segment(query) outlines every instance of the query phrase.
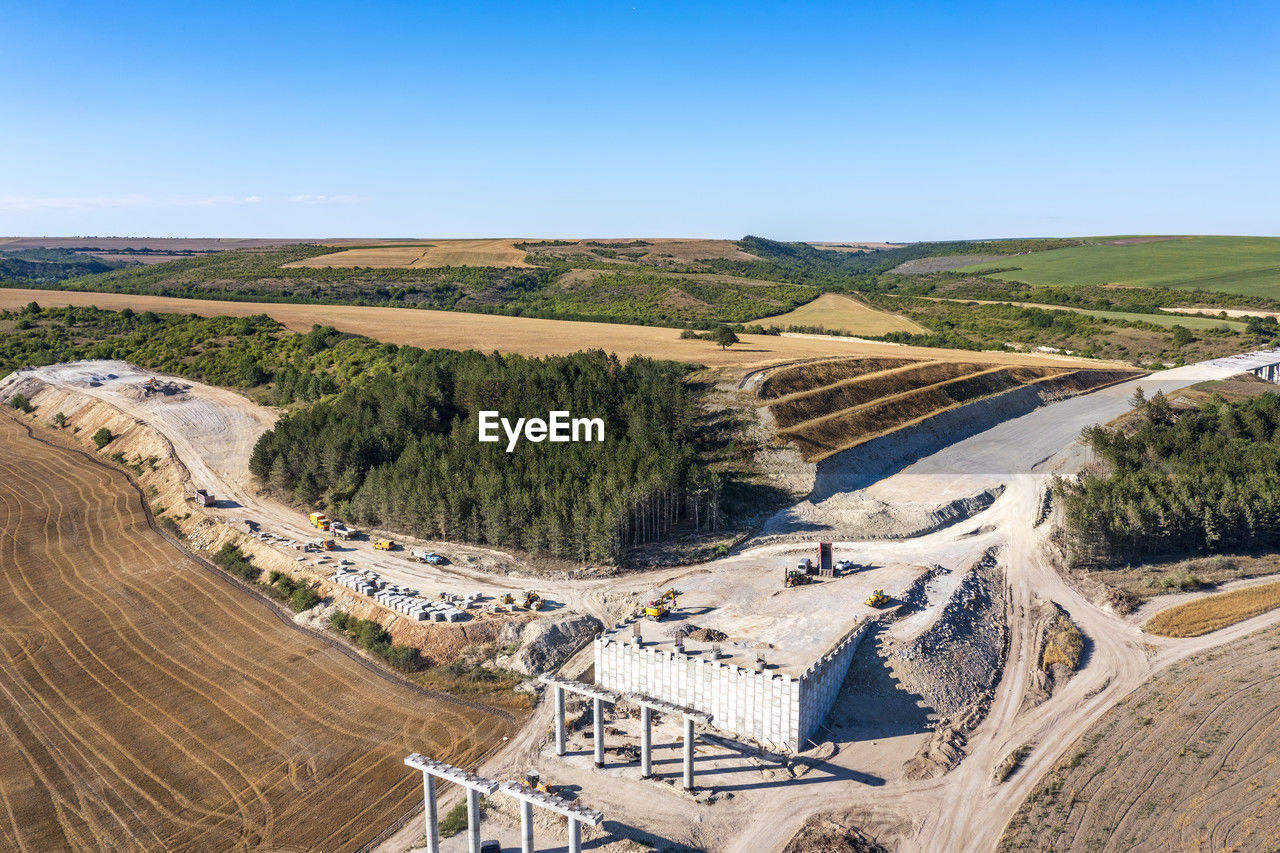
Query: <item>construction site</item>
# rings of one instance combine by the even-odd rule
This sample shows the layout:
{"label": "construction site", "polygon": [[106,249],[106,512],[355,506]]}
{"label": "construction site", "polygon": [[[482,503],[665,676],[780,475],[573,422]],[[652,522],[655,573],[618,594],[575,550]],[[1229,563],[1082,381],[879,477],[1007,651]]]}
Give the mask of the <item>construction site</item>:
{"label": "construction site", "polygon": [[[1215,640],[1154,639],[1097,606],[1065,580],[1044,555],[1052,529],[1051,478],[1076,472],[1086,460],[1076,439],[1082,428],[1124,413],[1135,388],[1166,391],[1239,373],[1238,365],[1199,365],[1152,374],[1050,369],[1023,376],[1017,369],[846,359],[750,374],[739,387],[782,426],[780,451],[812,479],[807,499],[784,509],[728,554],[701,564],[612,575],[538,572],[500,549],[414,540],[388,531],[362,530],[321,512],[306,514],[262,494],[245,472],[249,450],[277,413],[223,389],[155,375],[122,362],[83,362],[17,371],[0,386],[0,398],[22,393],[36,405],[35,424],[57,412],[84,434],[106,425],[124,459],[155,460],[138,475],[198,554],[234,543],[262,569],[283,572],[320,590],[321,604],[290,619],[317,631],[336,610],[379,623],[396,643],[414,644],[434,663],[484,663],[524,676],[520,691],[537,699],[525,724],[465,770],[425,742],[401,755],[425,795],[418,809],[379,829],[378,850],[470,850],[487,837],[506,849],[699,849],[713,851],[779,851],[829,803],[857,804],[856,814],[840,818],[899,850],[989,849],[1037,777],[1074,737],[1162,662],[1141,650],[1153,642],[1171,662]],[[898,450],[887,455],[877,428],[829,454],[787,430],[852,412],[872,423],[883,394],[859,403],[858,385],[907,375],[928,386],[974,375],[1017,379],[965,404],[937,398],[934,416],[892,430]],[[1047,633],[1060,614],[1091,639],[1089,663],[1078,671],[1048,671],[1041,665]],[[474,831],[432,838],[445,809],[466,802]],[[1012,751],[1029,745],[1010,771],[991,781]]]}

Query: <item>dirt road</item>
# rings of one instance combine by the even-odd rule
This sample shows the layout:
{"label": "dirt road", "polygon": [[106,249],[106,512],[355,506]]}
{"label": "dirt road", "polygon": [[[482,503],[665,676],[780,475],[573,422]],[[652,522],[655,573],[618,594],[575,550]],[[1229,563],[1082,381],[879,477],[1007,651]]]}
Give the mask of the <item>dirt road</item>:
{"label": "dirt road", "polygon": [[[741,767],[715,765],[714,786],[734,792],[733,800],[700,805],[669,784],[641,781],[625,769],[597,772],[587,763],[548,758],[540,750],[545,730],[545,707],[486,769],[504,777],[536,765],[550,781],[582,786],[588,804],[647,837],[738,853],[780,850],[806,817],[833,804],[857,804],[901,851],[990,851],[1028,792],[1074,740],[1120,700],[1171,663],[1237,637],[1261,625],[1280,623],[1280,614],[1270,614],[1194,640],[1157,640],[1143,635],[1137,625],[1098,608],[1063,581],[1044,554],[1049,525],[1034,526],[1041,493],[1049,476],[1070,471],[1083,460],[1074,441],[1083,425],[1109,421],[1126,410],[1135,387],[1166,391],[1230,373],[1218,368],[1191,365],[1046,406],[930,454],[860,490],[888,501],[930,499],[1003,484],[1005,490],[988,508],[961,523],[910,539],[836,543],[837,551],[858,553],[869,564],[963,565],[988,548],[998,548],[1009,586],[1010,648],[1003,676],[986,720],[969,736],[968,755],[950,774],[914,783],[879,770],[906,758],[893,752],[907,747],[908,741],[842,742],[838,754],[801,779],[778,778],[747,762]],[[244,446],[220,460],[207,446],[217,440],[192,428],[193,423],[229,423],[234,416],[171,418],[181,408],[133,398],[114,380],[82,388],[84,376],[59,367],[24,375],[107,399],[170,437],[185,463],[212,478],[215,488],[244,502],[235,514],[255,513],[266,523],[302,537],[308,532],[301,514],[256,496],[243,468]],[[605,580],[540,580],[550,597],[608,621],[628,595],[641,596],[688,573],[718,573],[729,583],[742,572],[797,551],[795,544],[769,543],[699,567]],[[1037,597],[1061,604],[1087,637],[1088,649],[1082,670],[1051,698],[1030,710],[1023,710],[1035,653],[1033,602]],[[513,582],[465,565],[439,568],[410,564],[402,558],[361,549],[353,551],[361,566],[376,567],[389,577],[489,589],[511,589]],[[992,781],[992,770],[1011,749],[1032,746],[1023,767],[1002,784]],[[251,407],[236,395],[224,398],[193,383],[191,394],[208,406]],[[99,364],[89,372],[101,376],[107,366]],[[698,762],[724,761],[706,753]],[[185,445],[174,434],[188,431]]]}

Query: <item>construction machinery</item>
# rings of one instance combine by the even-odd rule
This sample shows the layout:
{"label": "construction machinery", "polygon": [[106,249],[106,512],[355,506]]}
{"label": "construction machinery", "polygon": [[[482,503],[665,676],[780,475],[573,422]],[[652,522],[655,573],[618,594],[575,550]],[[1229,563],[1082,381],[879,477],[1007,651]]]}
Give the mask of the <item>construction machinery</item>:
{"label": "construction machinery", "polygon": [[661,619],[669,613],[669,609],[666,602],[670,600],[670,609],[675,609],[679,592],[672,587],[655,599],[645,609],[645,615],[650,618],[655,619]]}
{"label": "construction machinery", "polygon": [[820,542],[819,546],[818,573],[828,576],[832,575],[833,565],[833,548],[831,542]]}
{"label": "construction machinery", "polygon": [[349,540],[355,537],[358,531],[341,522],[335,521],[331,521],[329,527],[329,532],[342,539]]}
{"label": "construction machinery", "polygon": [[391,539],[379,539],[373,541],[373,546],[374,550],[389,551],[394,550],[395,544]]}
{"label": "construction machinery", "polygon": [[312,526],[318,529],[328,531],[330,524],[330,519],[325,513],[319,512],[312,512],[309,516],[309,520]]}
{"label": "construction machinery", "polygon": [[525,609],[536,611],[541,609],[542,605],[542,599],[540,595],[533,591],[526,591],[524,594],[523,605]]}
{"label": "construction machinery", "polygon": [[333,539],[324,539],[320,541],[320,546],[323,551],[333,551],[337,545]]}
{"label": "construction machinery", "polygon": [[786,570],[784,580],[784,587],[787,588],[808,584],[812,582],[810,577],[806,572],[798,570]]}
{"label": "construction machinery", "polygon": [[217,502],[214,496],[205,489],[196,489],[194,493],[194,500],[199,506],[206,507],[215,507]]}
{"label": "construction machinery", "polygon": [[888,604],[891,600],[882,589],[876,588],[865,601],[865,605],[879,608]]}
{"label": "construction machinery", "polygon": [[506,593],[500,598],[500,603],[504,605],[510,605],[514,604],[514,596],[510,593]]}

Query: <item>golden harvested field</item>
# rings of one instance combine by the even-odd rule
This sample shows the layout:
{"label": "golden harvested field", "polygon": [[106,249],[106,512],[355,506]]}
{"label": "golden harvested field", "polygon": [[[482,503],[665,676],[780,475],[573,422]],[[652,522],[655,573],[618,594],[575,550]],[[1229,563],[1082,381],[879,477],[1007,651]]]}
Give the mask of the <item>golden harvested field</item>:
{"label": "golden harvested field", "polygon": [[[17,310],[33,300],[47,307],[70,305],[174,313],[193,313],[204,316],[247,316],[265,313],[294,331],[307,332],[313,324],[328,324],[342,331],[400,345],[507,352],[531,356],[568,353],[597,347],[626,358],[635,355],[674,360],[734,370],[748,370],[783,362],[844,356],[973,361],[975,352],[853,341],[819,335],[785,336],[740,335],[742,342],[726,350],[706,341],[680,339],[678,330],[669,328],[555,320],[442,311],[378,307],[242,302],[121,294],[0,288],[0,309]],[[1095,367],[1107,362],[1034,353],[981,353],[982,360],[990,363]]]}
{"label": "golden harvested field", "polygon": [[762,325],[784,328],[791,326],[823,327],[828,330],[840,330],[853,335],[879,336],[896,331],[924,334],[929,331],[910,319],[876,309],[856,299],[842,294],[826,293],[816,299],[785,314],[762,318],[756,322]]}
{"label": "golden harvested field", "polygon": [[0,599],[5,605],[0,644],[0,849],[22,851],[75,850],[355,850],[421,801],[421,779],[402,765],[404,755],[415,750],[472,766],[516,728],[512,717],[430,695],[384,674],[344,647],[300,629],[272,606],[189,559],[150,528],[138,493],[121,474],[75,452],[34,440],[13,416],[0,416]]}
{"label": "golden harvested field", "polygon": [[1144,624],[1144,630],[1151,634],[1181,638],[1198,636],[1243,621],[1280,606],[1280,582],[1271,582],[1203,597],[1158,611]]}
{"label": "golden harvested field", "polygon": [[786,368],[762,384],[761,392],[778,426],[778,435],[795,443],[806,462],[815,462],[870,440],[920,422],[977,399],[1036,383],[1055,397],[1090,390],[1135,376],[1134,372],[1113,370],[1078,370],[1062,366],[1022,366],[954,360],[921,360],[917,362],[854,358]]}
{"label": "golden harvested field", "polygon": [[1007,827],[999,848],[1003,851],[1114,851],[1128,853],[1166,853],[1173,851],[1274,851],[1280,847],[1280,709],[1280,632],[1272,627],[1173,665],[1107,713],[1089,732],[1075,742],[1025,801]]}
{"label": "golden harvested field", "polygon": [[289,263],[285,267],[309,267],[429,268],[451,266],[525,267],[525,252],[515,247],[513,239],[462,239],[458,240],[434,240],[428,243],[368,248],[357,247]]}

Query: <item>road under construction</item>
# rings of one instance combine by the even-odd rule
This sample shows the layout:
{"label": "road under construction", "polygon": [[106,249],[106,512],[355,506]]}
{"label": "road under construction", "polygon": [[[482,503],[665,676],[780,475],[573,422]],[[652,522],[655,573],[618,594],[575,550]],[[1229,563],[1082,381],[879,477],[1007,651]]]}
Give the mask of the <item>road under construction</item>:
{"label": "road under construction", "polygon": [[[816,553],[813,537],[796,534],[749,541],[728,556],[707,563],[607,577],[536,573],[502,550],[450,545],[452,561],[444,566],[411,561],[405,551],[375,551],[370,541],[343,542],[339,552],[354,568],[415,589],[473,590],[497,598],[533,584],[556,607],[596,616],[607,630],[540,685],[545,696],[528,724],[477,771],[489,779],[522,778],[533,768],[548,784],[578,792],[579,805],[609,816],[597,835],[603,845],[622,833],[642,841],[722,851],[780,851],[806,818],[836,803],[858,806],[868,826],[901,850],[992,850],[1013,811],[1071,741],[1123,697],[1172,662],[1280,619],[1274,612],[1202,637],[1185,640],[1154,638],[1069,585],[1046,555],[1052,525],[1042,524],[1046,490],[1055,475],[1071,475],[1088,460],[1076,440],[1082,428],[1123,415],[1136,388],[1151,394],[1237,373],[1235,367],[1207,364],[1172,369],[1042,407],[912,461],[867,483],[859,477],[844,495],[904,507],[926,508],[988,492],[996,497],[966,516],[923,535],[833,542],[834,555],[857,562],[859,570],[790,588],[783,584],[786,568]],[[191,382],[180,394],[133,393],[155,374],[118,362],[92,362],[19,371],[0,386],[0,396],[21,392],[70,413],[78,406],[104,403],[162,436],[193,482],[217,496],[220,506],[195,510],[230,528],[248,518],[301,542],[316,532],[305,515],[260,493],[247,472],[248,452],[277,414],[231,392]],[[966,734],[962,754],[947,773],[910,779],[903,766],[931,742],[944,714],[912,705],[877,648],[918,649],[978,576],[999,578],[991,594],[1006,620],[1004,652],[980,718]],[[778,737],[745,730],[712,694],[686,695],[669,679],[615,687],[601,647],[776,683],[799,680],[858,632],[858,651],[843,666],[817,725]],[[1092,645],[1086,665],[1051,697],[1029,705],[1036,644],[1033,614],[1039,601],[1054,601],[1068,613]],[[1032,744],[1019,772],[1000,784],[992,781],[992,769],[1013,749]],[[403,850],[422,839],[424,825],[414,821],[382,842],[384,850]],[[679,593],[661,620],[644,616],[645,606],[672,588]],[[865,603],[878,588],[898,606],[884,609]],[[462,850],[466,839],[442,839],[442,850]],[[498,837],[516,838],[516,819]]]}

